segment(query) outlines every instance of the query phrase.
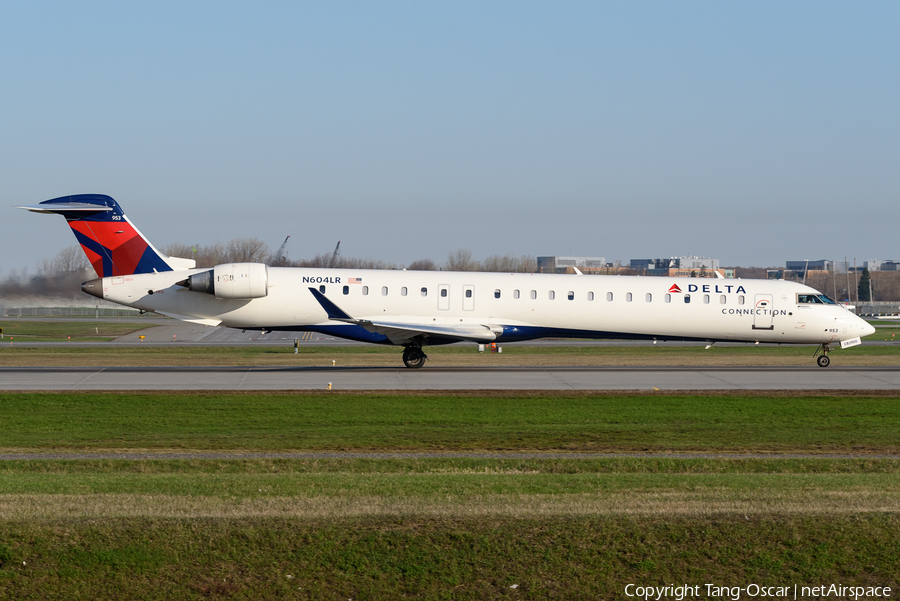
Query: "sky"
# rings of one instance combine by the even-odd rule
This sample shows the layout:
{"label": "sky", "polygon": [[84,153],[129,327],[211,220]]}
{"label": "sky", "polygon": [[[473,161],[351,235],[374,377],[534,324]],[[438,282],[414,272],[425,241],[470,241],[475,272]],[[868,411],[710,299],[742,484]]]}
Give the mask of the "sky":
{"label": "sky", "polygon": [[493,254],[603,256],[609,261],[691,255],[718,257],[722,265],[783,266],[787,259],[900,259],[896,238],[900,200],[900,2],[376,2],[0,2],[0,275],[28,269],[76,242],[62,218],[13,209],[71,193],[110,194],[154,245],[206,244],[254,235],[276,249],[288,234],[290,259],[330,253],[339,239],[343,255],[406,264],[426,257],[441,263],[455,249],[469,248],[477,259]]}

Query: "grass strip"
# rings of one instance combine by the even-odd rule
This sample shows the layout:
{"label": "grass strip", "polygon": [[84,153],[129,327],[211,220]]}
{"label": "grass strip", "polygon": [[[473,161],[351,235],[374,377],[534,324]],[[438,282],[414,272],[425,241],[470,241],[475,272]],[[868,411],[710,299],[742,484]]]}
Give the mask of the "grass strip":
{"label": "grass strip", "polygon": [[185,520],[131,519],[104,521],[0,522],[0,597],[17,599],[130,598],[180,600],[206,597],[236,599],[396,599],[405,597],[466,600],[491,598],[556,599],[623,599],[626,584],[686,584],[702,586],[700,598],[708,598],[706,582],[731,587],[757,583],[764,586],[831,584],[898,587],[900,570],[900,524],[896,515],[871,514],[852,516],[723,516],[719,518],[671,517],[439,518],[357,518],[306,520],[267,518]]}
{"label": "grass strip", "polygon": [[143,324],[130,322],[108,321],[63,321],[41,320],[0,320],[0,328],[3,332],[4,342],[14,342],[18,340],[23,342],[72,341],[107,341],[140,330],[156,326],[156,324]]}
{"label": "grass strip", "polygon": [[900,453],[900,399],[889,395],[802,395],[798,396],[659,394],[517,394],[473,395],[353,393],[264,394],[92,393],[0,393],[0,449],[130,449],[181,449],[281,451],[310,449],[384,451],[474,451],[705,452]]}
{"label": "grass strip", "polygon": [[896,495],[900,492],[900,478],[895,460],[892,473],[784,473],[780,474],[710,473],[542,473],[538,471],[505,471],[485,466],[485,470],[410,472],[272,472],[229,473],[192,471],[179,473],[121,472],[34,473],[4,470],[0,475],[0,490],[4,494],[151,494],[216,496],[232,498],[283,497],[307,498],[324,497],[455,496],[514,495],[601,494],[634,491],[666,491],[670,492],[731,491],[750,493],[761,490],[789,493],[795,491],[837,491],[855,489],[875,489]]}

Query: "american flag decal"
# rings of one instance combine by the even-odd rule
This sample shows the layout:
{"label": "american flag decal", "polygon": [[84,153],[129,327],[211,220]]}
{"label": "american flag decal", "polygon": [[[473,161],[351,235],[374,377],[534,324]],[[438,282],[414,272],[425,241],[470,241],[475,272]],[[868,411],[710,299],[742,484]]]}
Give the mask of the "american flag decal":
{"label": "american flag decal", "polygon": [[362,278],[349,278],[348,283],[351,284],[361,284],[362,282]]}

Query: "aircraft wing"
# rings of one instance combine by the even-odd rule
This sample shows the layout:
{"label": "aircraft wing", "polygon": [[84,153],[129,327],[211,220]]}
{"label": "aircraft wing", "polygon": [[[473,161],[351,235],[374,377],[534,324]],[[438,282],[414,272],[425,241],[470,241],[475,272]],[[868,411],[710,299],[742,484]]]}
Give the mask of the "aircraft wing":
{"label": "aircraft wing", "polygon": [[386,320],[355,319],[345,312],[315,288],[309,287],[310,291],[326,312],[331,320],[359,325],[368,331],[385,335],[393,344],[401,345],[418,337],[434,336],[444,338],[453,338],[463,341],[469,341],[482,343],[494,341],[502,333],[502,329],[496,326],[492,327],[484,325],[465,325],[455,326],[408,323]]}
{"label": "aircraft wing", "polygon": [[208,319],[186,316],[173,313],[166,311],[154,311],[161,315],[182,321],[208,326],[217,326],[221,324],[221,320],[213,319]]}

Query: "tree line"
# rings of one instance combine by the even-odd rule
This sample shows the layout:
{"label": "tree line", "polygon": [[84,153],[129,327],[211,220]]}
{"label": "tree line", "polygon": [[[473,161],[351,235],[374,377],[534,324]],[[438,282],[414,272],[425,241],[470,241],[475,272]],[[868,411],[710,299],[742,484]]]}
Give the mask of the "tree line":
{"label": "tree line", "polygon": [[[195,259],[198,268],[208,268],[219,264],[241,262],[257,262],[281,266],[316,268],[373,269],[389,269],[502,272],[509,273],[537,273],[537,260],[532,255],[491,255],[481,260],[475,259],[470,249],[459,249],[450,253],[443,264],[430,259],[419,259],[405,265],[375,259],[335,256],[331,254],[318,254],[310,258],[290,260],[286,257],[276,257],[264,241],[252,237],[234,239],[224,244],[218,242],[206,245],[171,244],[161,248],[162,253],[172,256]],[[56,256],[39,260],[36,275],[13,272],[0,283],[0,297],[43,296],[80,297],[80,282],[96,277],[93,270],[80,246],[74,245],[61,250]],[[806,284],[841,301],[847,300],[864,302],[870,299],[877,301],[900,301],[900,272],[870,272],[865,268],[857,281],[855,275],[809,272]],[[765,279],[767,271],[763,268],[736,268],[739,277]]]}
{"label": "tree line", "polygon": [[401,269],[431,271],[470,271],[532,273],[537,271],[537,259],[530,255],[491,255],[482,260],[474,259],[471,250],[459,249],[450,253],[445,263],[439,263],[431,259],[419,259],[405,265],[376,259],[335,256],[331,254],[318,254],[312,257],[292,260],[271,251],[265,242],[255,237],[234,239],[225,244],[217,243],[206,245],[171,244],[161,248],[162,252],[170,256],[195,259],[198,268],[209,267],[226,263],[255,262],[278,266],[318,268],[369,269]]}

